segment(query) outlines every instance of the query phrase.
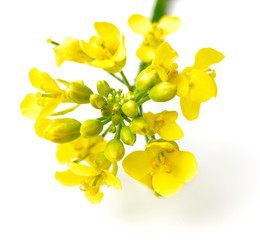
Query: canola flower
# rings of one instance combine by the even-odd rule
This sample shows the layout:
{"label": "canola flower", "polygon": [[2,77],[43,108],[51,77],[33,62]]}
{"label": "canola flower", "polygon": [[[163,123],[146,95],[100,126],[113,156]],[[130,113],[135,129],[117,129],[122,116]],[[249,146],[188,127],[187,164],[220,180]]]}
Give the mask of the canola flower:
{"label": "canola flower", "polygon": [[[148,101],[152,103],[174,101],[179,98],[183,116],[190,121],[198,118],[201,104],[217,96],[216,73],[211,66],[223,60],[224,55],[218,51],[211,48],[202,48],[196,53],[194,66],[178,70],[178,54],[165,39],[166,36],[177,31],[181,25],[180,19],[174,16],[164,15],[166,0],[157,0],[152,20],[139,14],[132,15],[128,21],[130,28],[136,33],[142,35],[144,39],[136,54],[142,61],[135,81],[130,82],[123,71],[126,64],[126,58],[125,37],[114,24],[106,22],[95,22],[94,26],[98,36],[91,36],[88,42],[68,37],[60,44],[50,39],[46,42],[53,44],[54,56],[57,67],[61,66],[64,61],[70,61],[91,66],[103,70],[109,74],[127,90],[111,88],[107,80],[97,80],[96,85],[96,90],[90,89],[82,80],[68,81],[61,79],[54,79],[48,73],[32,68],[29,74],[31,85],[39,91],[26,95],[20,106],[22,115],[27,118],[35,121],[34,128],[37,135],[42,138],[56,144],[56,158],[60,164],[66,166],[66,170],[55,172],[55,179],[62,185],[68,187],[78,187],[84,194],[87,200],[94,204],[99,204],[103,198],[107,187],[111,186],[118,190],[122,189],[122,184],[117,176],[118,166],[122,161],[122,167],[128,175],[151,189],[158,196],[170,197],[178,192],[197,175],[198,169],[196,158],[191,152],[180,150],[176,141],[184,137],[184,133],[179,124],[178,113],[174,110],[163,110],[157,113],[149,112],[144,112],[144,103]],[[81,122],[74,118],[63,116],[68,113],[72,113],[76,108],[85,106],[89,108],[94,107],[100,114],[97,118],[91,117]],[[146,141],[145,150],[134,151],[125,156],[126,146],[134,146],[139,135],[143,135]],[[58,106],[63,110],[57,111]]]}

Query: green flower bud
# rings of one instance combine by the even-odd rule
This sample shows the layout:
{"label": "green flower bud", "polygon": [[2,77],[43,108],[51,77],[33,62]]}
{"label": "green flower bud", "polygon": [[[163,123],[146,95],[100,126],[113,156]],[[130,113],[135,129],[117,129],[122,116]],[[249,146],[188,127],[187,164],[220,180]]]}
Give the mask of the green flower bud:
{"label": "green flower bud", "polygon": [[115,133],[116,131],[116,127],[114,126],[110,126],[109,131],[111,133]]}
{"label": "green flower bud", "polygon": [[101,121],[94,119],[91,119],[84,121],[81,126],[80,131],[81,136],[88,138],[99,135],[103,129],[103,123],[102,125]]}
{"label": "green flower bud", "polygon": [[140,92],[146,92],[155,85],[158,79],[158,75],[156,70],[148,67],[149,68],[144,69],[138,76],[136,82],[136,89]]}
{"label": "green flower bud", "polygon": [[133,146],[136,140],[136,135],[132,133],[132,132],[129,126],[123,126],[121,129],[120,133],[120,137],[121,139],[125,144]]}
{"label": "green flower bud", "polygon": [[104,152],[105,157],[111,162],[116,162],[122,159],[125,153],[124,145],[123,144],[120,140],[116,139],[113,139],[109,141],[106,146]]}
{"label": "green flower bud", "polygon": [[122,105],[122,110],[125,115],[131,118],[133,118],[137,116],[138,114],[138,107],[136,102],[132,100],[130,100],[128,101]]}
{"label": "green flower bud", "polygon": [[106,101],[104,97],[100,95],[96,94],[92,94],[90,97],[90,102],[93,107],[97,109],[101,109],[106,103]]}
{"label": "green flower bud", "polygon": [[113,115],[112,120],[113,125],[118,125],[121,119],[121,116],[116,114],[117,115]]}
{"label": "green flower bud", "polygon": [[111,89],[108,83],[104,80],[99,80],[97,83],[97,90],[99,94],[105,97],[109,96],[108,95],[111,91]]}
{"label": "green flower bud", "polygon": [[111,108],[107,107],[102,109],[101,110],[101,115],[106,118],[110,117],[112,113],[112,112]]}
{"label": "green flower bud", "polygon": [[175,97],[177,92],[177,88],[176,85],[173,84],[168,82],[161,82],[153,87],[149,92],[149,96],[153,101],[158,102],[165,102],[170,100]]}
{"label": "green flower bud", "polygon": [[107,169],[111,166],[111,162],[105,157],[104,152],[100,152],[96,154],[94,158],[94,162],[96,166],[100,169]]}
{"label": "green flower bud", "polygon": [[70,83],[66,90],[68,97],[75,102],[80,104],[84,104],[89,103],[89,99],[91,94],[93,94],[92,90],[85,85],[84,85],[83,81],[74,81]]}
{"label": "green flower bud", "polygon": [[47,119],[38,119],[35,125],[35,130],[37,134],[37,135],[55,143],[65,143],[74,140],[80,136],[80,129],[81,123],[78,121],[74,119],[70,118],[64,118],[60,119],[53,119],[55,120]]}
{"label": "green flower bud", "polygon": [[129,126],[132,132],[132,133],[136,134],[145,135],[147,134],[149,129],[149,125],[147,121],[143,118],[142,117],[138,117],[138,118],[133,119],[130,124]]}
{"label": "green flower bud", "polygon": [[125,95],[124,100],[124,102],[126,102],[130,100],[134,100],[134,102],[136,98],[136,94],[134,92],[130,91]]}
{"label": "green flower bud", "polygon": [[121,105],[118,103],[117,103],[113,105],[113,109],[112,109],[114,113],[120,114],[121,112]]}

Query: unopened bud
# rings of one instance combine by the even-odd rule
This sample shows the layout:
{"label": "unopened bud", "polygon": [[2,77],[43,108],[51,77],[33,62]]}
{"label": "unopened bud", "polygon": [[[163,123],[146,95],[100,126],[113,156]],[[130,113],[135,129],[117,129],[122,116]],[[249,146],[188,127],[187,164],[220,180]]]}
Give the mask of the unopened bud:
{"label": "unopened bud", "polygon": [[112,116],[112,121],[113,125],[118,125],[121,119],[121,116],[116,114]]}
{"label": "unopened bud", "polygon": [[177,88],[176,85],[173,84],[168,82],[163,82],[154,86],[149,92],[149,96],[153,101],[158,102],[165,102],[170,100],[175,97],[177,92]]}
{"label": "unopened bud", "polygon": [[148,67],[149,68],[144,69],[138,76],[136,82],[136,89],[140,92],[146,92],[155,85],[158,79],[158,75],[156,70]]}
{"label": "unopened bud", "polygon": [[122,110],[125,115],[131,118],[133,118],[137,116],[138,114],[138,107],[136,102],[132,100],[128,101],[122,105]]}
{"label": "unopened bud", "polygon": [[114,126],[110,126],[109,131],[111,133],[115,133],[116,131],[116,127]]}
{"label": "unopened bud", "polygon": [[74,119],[70,118],[64,118],[62,119],[53,119],[55,120],[47,119],[38,119],[36,122],[35,126],[35,130],[38,136],[39,136],[55,143],[65,143],[74,140],[80,136],[80,131],[81,123],[78,121]]}
{"label": "unopened bud", "polygon": [[132,133],[132,132],[129,126],[123,126],[121,129],[120,133],[120,137],[121,139],[125,144],[133,146],[136,140],[136,135]]}
{"label": "unopened bud", "polygon": [[116,139],[113,139],[109,141],[106,146],[104,152],[105,157],[111,162],[116,162],[122,159],[125,153],[124,145],[123,144],[120,140]]}
{"label": "unopened bud", "polygon": [[100,95],[96,94],[92,94],[90,97],[90,102],[93,107],[97,109],[101,109],[106,103],[106,101],[104,97]]}
{"label": "unopened bud", "polygon": [[108,83],[104,80],[99,80],[97,83],[97,90],[99,94],[105,97],[109,96],[108,95],[111,91],[111,89]]}
{"label": "unopened bud", "polygon": [[80,104],[84,104],[89,103],[90,95],[93,94],[92,90],[85,85],[84,84],[82,81],[75,81],[70,83],[66,90],[68,97],[75,102]]}
{"label": "unopened bud", "polygon": [[147,134],[149,129],[149,125],[147,121],[143,118],[142,117],[138,117],[138,118],[133,119],[130,124],[129,126],[132,132],[132,133],[136,134],[145,135]]}
{"label": "unopened bud", "polygon": [[102,109],[101,110],[101,115],[106,118],[110,117],[112,113],[111,108],[107,107]]}
{"label": "unopened bud", "polygon": [[126,102],[130,100],[134,100],[134,102],[136,98],[136,94],[134,92],[130,91],[125,95],[124,100]]}
{"label": "unopened bud", "polygon": [[80,133],[82,137],[88,138],[99,135],[99,134],[103,129],[103,123],[102,125],[101,121],[94,119],[90,119],[83,122],[80,129]]}
{"label": "unopened bud", "polygon": [[119,114],[121,113],[121,105],[118,103],[117,103],[113,105],[113,112]]}
{"label": "unopened bud", "polygon": [[96,154],[94,158],[94,162],[99,169],[107,169],[111,166],[111,162],[105,157],[104,152],[100,152]]}

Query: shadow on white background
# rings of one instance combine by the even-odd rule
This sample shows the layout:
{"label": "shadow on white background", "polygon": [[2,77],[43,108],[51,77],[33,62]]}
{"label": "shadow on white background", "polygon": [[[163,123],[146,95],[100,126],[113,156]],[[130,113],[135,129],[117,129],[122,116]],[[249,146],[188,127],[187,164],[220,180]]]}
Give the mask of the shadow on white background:
{"label": "shadow on white background", "polygon": [[155,223],[156,218],[156,224],[188,228],[215,225],[219,223],[223,223],[230,217],[234,219],[242,214],[252,199],[251,193],[252,179],[252,174],[248,160],[246,164],[245,154],[237,149],[216,144],[217,149],[212,149],[202,150],[198,159],[199,169],[199,173],[192,182],[185,184],[182,190],[171,198],[155,197],[152,192],[142,185],[132,179],[122,176],[122,182],[128,183],[123,193],[117,195],[115,200],[118,205],[113,210],[115,215],[120,219],[129,223],[151,223]]}

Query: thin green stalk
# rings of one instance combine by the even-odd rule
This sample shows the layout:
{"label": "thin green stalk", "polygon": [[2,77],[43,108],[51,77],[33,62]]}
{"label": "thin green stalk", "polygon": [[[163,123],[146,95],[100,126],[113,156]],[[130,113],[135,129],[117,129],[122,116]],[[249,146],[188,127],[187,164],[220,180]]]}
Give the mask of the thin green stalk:
{"label": "thin green stalk", "polygon": [[106,136],[109,131],[109,130],[112,125],[112,124],[100,135],[104,138]]}
{"label": "thin green stalk", "polygon": [[96,186],[99,179],[100,179],[101,175],[97,175],[92,184],[92,186]]}
{"label": "thin green stalk", "polygon": [[51,114],[51,116],[57,116],[64,115],[73,111],[81,105],[79,104],[77,104],[77,105],[67,109],[57,112]]}
{"label": "thin green stalk", "polygon": [[122,127],[121,122],[117,127],[116,132],[114,138],[115,139],[120,139],[120,132]]}
{"label": "thin green stalk", "polygon": [[136,102],[140,101],[139,100],[147,95],[147,92],[143,92],[145,93],[140,93],[136,98]]}
{"label": "thin green stalk", "polygon": [[108,118],[103,121],[102,122],[103,126],[104,125],[108,123],[112,120],[112,116]]}
{"label": "thin green stalk", "polygon": [[132,88],[127,79],[123,71],[120,72],[120,73],[124,81],[126,86],[127,86],[130,92],[132,90]]}
{"label": "thin green stalk", "polygon": [[137,103],[138,106],[142,105],[144,103],[149,100],[150,100],[150,98],[148,94],[147,96],[143,98],[139,101]]}
{"label": "thin green stalk", "polygon": [[114,74],[112,73],[108,73],[123,84],[126,85],[125,82]]}
{"label": "thin green stalk", "polygon": [[153,22],[158,22],[162,16],[164,16],[166,11],[167,3],[170,1],[166,0],[157,0],[155,5],[154,8],[153,14],[151,20]]}
{"label": "thin green stalk", "polygon": [[122,113],[121,115],[124,119],[125,120],[129,123],[131,122],[131,121],[126,115]]}

